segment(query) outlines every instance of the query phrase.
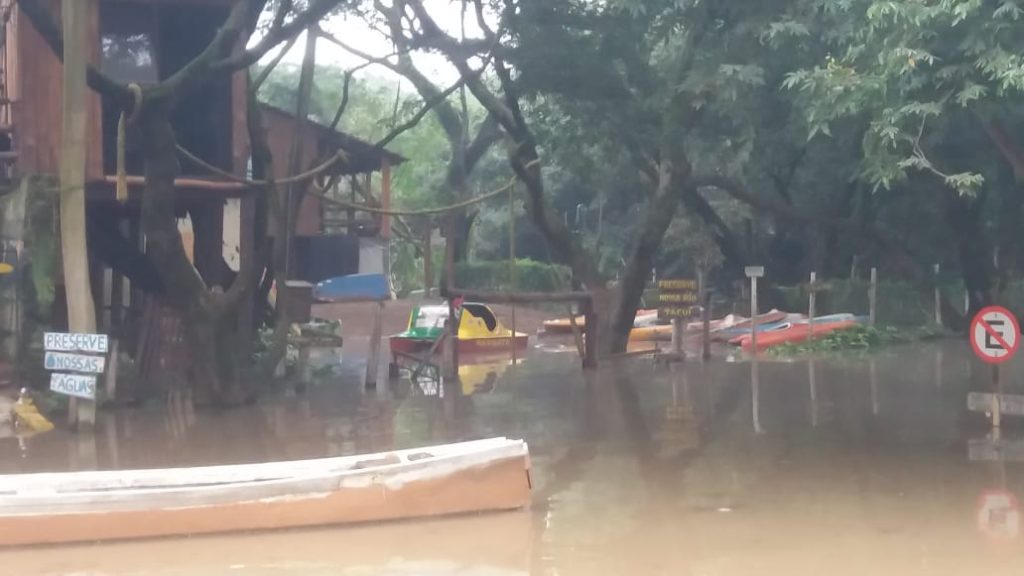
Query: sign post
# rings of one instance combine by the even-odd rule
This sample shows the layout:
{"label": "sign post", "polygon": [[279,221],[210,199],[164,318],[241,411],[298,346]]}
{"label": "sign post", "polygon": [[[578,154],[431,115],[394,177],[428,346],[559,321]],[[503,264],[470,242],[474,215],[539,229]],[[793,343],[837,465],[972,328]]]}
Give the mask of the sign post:
{"label": "sign post", "polygon": [[659,290],[658,311],[658,318],[663,319],[671,319],[673,328],[672,335],[673,354],[682,355],[683,321],[692,319],[698,315],[700,311],[699,282],[695,279],[660,279],[657,284]]}
{"label": "sign post", "polygon": [[68,333],[44,333],[44,347],[45,351],[44,364],[45,369],[52,371],[50,378],[50,390],[63,395],[90,401],[96,401],[97,375],[104,373],[106,366],[106,357],[109,347],[108,335],[98,334]]}
{"label": "sign post", "polygon": [[757,346],[757,324],[756,320],[758,315],[757,284],[758,278],[763,277],[765,271],[763,266],[749,266],[745,268],[745,275],[750,279],[751,299],[751,348],[754,358],[756,358],[758,349]]}
{"label": "sign post", "polygon": [[[1020,326],[1013,314],[1005,308],[997,306],[990,306],[980,310],[971,322],[970,331],[971,344],[976,355],[983,361],[992,365],[992,388],[991,403],[992,425],[997,430],[1001,427],[1002,398],[999,366],[1008,361],[1014,356],[1019,346]],[[971,400],[969,396],[969,409]]]}

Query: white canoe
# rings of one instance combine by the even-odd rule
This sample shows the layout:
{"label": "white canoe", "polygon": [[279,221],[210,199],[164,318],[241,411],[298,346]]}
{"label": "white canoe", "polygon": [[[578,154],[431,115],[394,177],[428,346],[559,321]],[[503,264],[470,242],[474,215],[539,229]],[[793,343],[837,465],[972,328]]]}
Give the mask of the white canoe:
{"label": "white canoe", "polygon": [[519,509],[529,504],[530,487],[528,447],[522,440],[492,439],[367,455],[286,462],[170,469],[0,475],[0,545],[48,544],[329,525],[477,512]]}

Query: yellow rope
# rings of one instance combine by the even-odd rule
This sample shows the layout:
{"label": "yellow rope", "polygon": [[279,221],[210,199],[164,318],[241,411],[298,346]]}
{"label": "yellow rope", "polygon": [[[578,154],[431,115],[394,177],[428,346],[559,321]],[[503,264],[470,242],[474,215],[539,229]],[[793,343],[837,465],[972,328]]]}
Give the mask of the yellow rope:
{"label": "yellow rope", "polygon": [[126,168],[126,125],[136,119],[140,111],[142,105],[143,91],[138,84],[132,83],[127,86],[134,96],[132,114],[127,116],[123,109],[120,113],[117,128],[116,157],[116,200],[122,203],[128,201],[128,190]]}
{"label": "yellow rope", "polygon": [[232,181],[253,186],[266,186],[272,184],[287,184],[301,182],[317,176],[338,162],[348,162],[348,155],[343,150],[339,150],[323,163],[305,172],[279,180],[253,180],[242,177],[212,165],[204,161],[179,144],[176,149],[186,158],[208,171]]}
{"label": "yellow rope", "polygon": [[[441,214],[453,211],[488,200],[506,193],[516,185],[518,179],[514,176],[508,183],[491,192],[450,205],[441,207],[416,210],[385,209],[363,204],[357,204],[339,200],[326,195],[319,187],[314,185],[315,190],[310,192],[310,194],[327,202],[340,207],[381,215],[398,216],[423,216]],[[539,158],[527,164],[524,169],[540,163]]]}

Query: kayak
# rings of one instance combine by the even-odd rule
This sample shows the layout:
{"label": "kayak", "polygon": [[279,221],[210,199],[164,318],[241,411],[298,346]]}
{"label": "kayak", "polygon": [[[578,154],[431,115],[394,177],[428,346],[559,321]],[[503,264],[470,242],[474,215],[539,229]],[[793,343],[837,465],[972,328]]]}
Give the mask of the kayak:
{"label": "kayak", "polygon": [[774,310],[758,316],[755,320],[748,319],[738,322],[732,326],[712,331],[711,336],[712,340],[723,342],[727,342],[739,335],[749,334],[752,326],[759,326],[784,322],[792,317],[789,313]]}
{"label": "kayak", "polygon": [[[794,324],[789,327],[764,333],[758,332],[757,346],[759,352],[771,347],[787,343],[794,343],[808,340],[812,335],[819,336],[839,330],[848,329],[861,324],[856,320],[843,320],[828,322],[815,322],[812,329],[812,324],[808,322]],[[752,339],[750,335],[744,335],[738,343],[746,351],[752,351]]]}
{"label": "kayak", "polygon": [[[569,318],[561,318],[559,319],[547,320],[541,323],[545,333],[552,334],[567,334],[572,332],[572,324]],[[644,327],[656,324],[657,320],[657,309],[641,309],[637,310],[634,322],[634,327]],[[575,325],[581,330],[585,327],[585,316],[575,316]]]}
{"label": "kayak", "polygon": [[655,325],[635,328],[630,331],[629,341],[670,341],[672,337],[672,325]]}

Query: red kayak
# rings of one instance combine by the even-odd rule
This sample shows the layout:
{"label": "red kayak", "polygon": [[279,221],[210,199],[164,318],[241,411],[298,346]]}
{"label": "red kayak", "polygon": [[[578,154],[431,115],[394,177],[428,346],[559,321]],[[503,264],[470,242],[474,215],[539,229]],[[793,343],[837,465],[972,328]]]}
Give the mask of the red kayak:
{"label": "red kayak", "polygon": [[[811,337],[811,323],[799,323],[784,329],[758,333],[757,340],[758,352],[776,345],[806,341]],[[860,324],[854,320],[845,320],[835,322],[817,323],[813,325],[813,334],[817,336],[840,330],[854,327]],[[752,347],[750,335],[744,335],[739,343],[744,350],[750,352]]]}

